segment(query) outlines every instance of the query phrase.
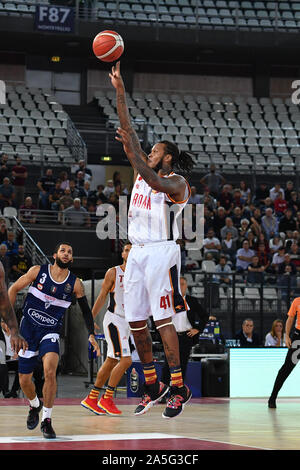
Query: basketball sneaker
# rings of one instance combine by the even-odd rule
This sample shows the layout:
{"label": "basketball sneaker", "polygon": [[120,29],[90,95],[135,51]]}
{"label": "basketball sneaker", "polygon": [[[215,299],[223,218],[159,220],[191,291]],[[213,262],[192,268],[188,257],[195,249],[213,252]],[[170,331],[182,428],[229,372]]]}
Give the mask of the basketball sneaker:
{"label": "basketball sneaker", "polygon": [[118,415],[122,414],[122,411],[119,410],[114,403],[113,399],[111,398],[104,398],[104,394],[98,402],[98,406],[105,412],[110,415]]}
{"label": "basketball sneaker", "polygon": [[39,422],[39,413],[41,410],[43,406],[43,404],[41,400],[40,399],[40,404],[38,407],[34,407],[30,406],[30,407],[27,419],[27,428],[30,430],[32,430],[36,428]]}
{"label": "basketball sneaker", "polygon": [[49,439],[54,439],[56,438],[56,434],[52,426],[50,418],[47,418],[41,422],[41,430],[43,433],[44,438]]}
{"label": "basketball sneaker", "polygon": [[144,392],[142,396],[142,400],[141,401],[136,408],[134,414],[137,415],[141,415],[145,413],[165,395],[169,390],[169,386],[157,381],[155,384],[148,385],[144,384],[143,389],[144,387]]}
{"label": "basketball sneaker", "polygon": [[271,397],[270,397],[268,401],[268,407],[270,408],[274,408],[275,410],[276,406],[276,399],[275,399]]}
{"label": "basketball sneaker", "polygon": [[171,387],[171,395],[167,403],[167,405],[162,415],[165,418],[173,418],[179,415],[183,410],[185,404],[192,398],[192,394],[188,387],[185,385],[179,388],[177,387]]}
{"label": "basketball sneaker", "polygon": [[87,396],[83,401],[82,399],[81,404],[84,408],[88,409],[94,413],[98,415],[101,415],[106,414],[104,410],[98,406],[97,401],[97,399],[92,399]]}

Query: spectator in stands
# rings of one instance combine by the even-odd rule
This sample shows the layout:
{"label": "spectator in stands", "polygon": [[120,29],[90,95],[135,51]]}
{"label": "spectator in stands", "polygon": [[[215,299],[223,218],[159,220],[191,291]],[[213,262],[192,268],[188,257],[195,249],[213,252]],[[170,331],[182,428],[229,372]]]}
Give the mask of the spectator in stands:
{"label": "spectator in stands", "polygon": [[97,186],[97,191],[95,193],[95,200],[97,201],[99,199],[104,203],[106,203],[108,200],[106,196],[105,196],[103,192],[104,190],[104,186],[101,184]]}
{"label": "spectator in stands", "polygon": [[258,250],[259,245],[262,244],[266,247],[265,248],[266,253],[270,253],[269,242],[266,238],[263,232],[261,232],[258,236],[255,243],[255,250]]}
{"label": "spectator in stands", "polygon": [[90,189],[90,183],[89,181],[85,181],[83,187],[79,188],[79,196],[77,196],[81,199],[84,197],[86,197],[88,202],[90,202],[93,197],[94,192]]}
{"label": "spectator in stands", "polygon": [[10,181],[9,177],[5,177],[1,186],[0,187],[0,209],[3,210],[3,208],[10,206],[14,206],[15,196],[14,188]]}
{"label": "spectator in stands", "polygon": [[275,183],[274,187],[271,188],[269,192],[269,195],[273,201],[274,202],[278,197],[279,193],[282,193],[283,199],[285,198],[285,194],[283,188],[282,189],[280,183]]}
{"label": "spectator in stands", "polygon": [[71,197],[74,199],[78,197],[79,197],[79,190],[76,186],[76,181],[74,179],[70,179],[69,183],[70,193]]}
{"label": "spectator in stands", "polygon": [[269,197],[267,197],[264,201],[263,205],[261,207],[261,211],[262,215],[265,215],[266,210],[269,208],[271,208],[273,212],[274,207],[274,203],[272,199]]}
{"label": "spectator in stands", "polygon": [[234,189],[233,194],[233,207],[238,207],[243,210],[245,204],[243,198],[242,198],[240,189],[236,188],[238,189]]}
{"label": "spectator in stands", "polygon": [[266,335],[265,340],[265,346],[268,347],[283,347],[285,346],[284,337],[284,322],[280,319],[275,319],[272,324],[271,331]]}
{"label": "spectator in stands", "polygon": [[25,200],[23,205],[20,208],[19,215],[21,223],[22,222],[32,224],[36,223],[36,217],[37,213],[36,212],[36,208],[32,201],[32,198],[28,195]]}
{"label": "spectator in stands", "polygon": [[217,203],[218,207],[223,207],[227,215],[229,215],[233,209],[234,208],[233,197],[230,191],[230,186],[226,184],[217,198]]}
{"label": "spectator in stands", "polygon": [[300,200],[296,191],[292,191],[290,197],[290,198],[288,201],[288,208],[292,210],[293,216],[294,218],[300,210]]}
{"label": "spectator in stands", "polygon": [[61,182],[61,186],[60,186],[63,191],[67,188],[69,187],[69,183],[70,183],[69,179],[68,174],[66,171],[62,171],[59,175],[59,179]]}
{"label": "spectator in stands", "polygon": [[53,170],[49,167],[46,171],[45,176],[41,177],[37,183],[37,186],[40,192],[39,195],[39,201],[38,205],[39,209],[44,210],[49,210],[50,208],[49,199],[49,195],[50,191],[55,185],[56,180],[53,176]]}
{"label": "spectator in stands", "polygon": [[226,237],[222,240],[221,245],[221,251],[231,263],[231,264],[235,265],[236,260],[237,244],[236,240],[233,239],[232,232],[228,231],[226,234]]}
{"label": "spectator in stands", "polygon": [[236,255],[236,271],[242,273],[246,271],[247,271],[249,265],[252,261],[253,255],[254,257],[255,252],[249,248],[249,244],[248,240],[244,240],[242,246],[242,248],[238,249]]}
{"label": "spectator in stands", "polygon": [[254,331],[254,323],[252,319],[251,318],[247,318],[243,321],[241,330],[235,337],[235,339],[240,341],[240,346],[243,347],[257,347],[261,346],[261,343],[259,337]]}
{"label": "spectator in stands", "polygon": [[32,266],[32,262],[29,256],[28,257],[25,253],[24,245],[19,245],[17,255],[13,256],[11,260],[11,270],[10,279],[14,282],[21,276],[27,272],[30,268]]}
{"label": "spectator in stands", "polygon": [[237,242],[238,238],[238,230],[234,226],[231,217],[226,217],[225,221],[225,225],[221,230],[220,235],[221,233],[221,238],[222,240],[226,238],[226,234],[229,232],[231,232],[233,241]]}
{"label": "spectator in stands", "polygon": [[78,177],[78,173],[81,172],[83,173],[84,177],[84,181],[86,180],[91,181],[92,179],[92,173],[91,169],[87,168],[84,160],[80,160],[78,163],[78,168],[75,172],[75,176],[76,180]]}
{"label": "spectator in stands", "polygon": [[108,200],[111,194],[114,193],[115,189],[114,184],[112,179],[111,179],[107,181],[106,185],[103,190],[103,193],[104,195],[107,199]]}
{"label": "spectator in stands", "polygon": [[214,164],[211,164],[209,173],[203,176],[203,178],[199,180],[201,184],[207,186],[211,195],[216,198],[219,195],[221,187],[225,184],[226,180],[225,179],[220,173],[216,172],[216,168]]}
{"label": "spectator in stands", "polygon": [[283,217],[280,220],[278,230],[279,228],[279,232],[283,232],[285,233],[288,231],[294,231],[297,229],[297,225],[295,220],[291,209],[287,208],[285,212]]}
{"label": "spectator in stands", "polygon": [[241,222],[243,218],[243,213],[241,208],[239,207],[235,207],[233,210],[231,217],[233,222],[233,225],[238,229],[240,228]]}
{"label": "spectator in stands", "polygon": [[215,236],[214,232],[211,228],[206,235],[208,236],[204,239],[203,243],[204,253],[204,257],[209,253],[213,256],[215,260],[219,260],[221,245],[220,240],[216,237]]}
{"label": "spectator in stands", "polygon": [[283,198],[282,192],[279,192],[278,197],[275,199],[274,204],[274,209],[277,219],[280,220],[283,216],[285,212],[288,207],[288,204],[286,200],[284,199]]}
{"label": "spectator in stands", "polygon": [[297,271],[300,271],[300,251],[299,246],[297,243],[293,243],[290,248],[289,253],[291,261],[296,267]]}
{"label": "spectator in stands", "polygon": [[285,301],[291,292],[291,289],[294,289],[296,286],[296,280],[297,270],[295,265],[296,264],[292,263],[289,253],[285,253],[284,258],[284,262],[279,265],[278,270],[279,277],[278,278],[278,285],[281,289],[281,294]]}
{"label": "spectator in stands", "polygon": [[[255,235],[250,229],[247,234],[246,240],[247,239],[249,243],[249,248],[254,251],[258,250],[257,249],[257,242],[258,238]],[[240,247],[241,246],[237,247],[240,248]]]}
{"label": "spectator in stands", "polygon": [[257,207],[255,208],[254,208],[253,212],[250,218],[250,227],[251,229],[254,233],[258,237],[262,230],[261,224],[262,224],[261,210]]}
{"label": "spectator in stands", "polygon": [[8,159],[8,155],[4,153],[3,152],[1,156],[0,167],[0,184],[2,184],[5,177],[9,177],[10,175],[10,170],[8,164],[7,165]]}
{"label": "spectator in stands", "polygon": [[67,187],[64,191],[63,195],[60,197],[59,202],[59,210],[62,211],[63,211],[69,207],[70,207],[73,205],[74,201],[73,197],[71,195],[71,191],[70,187]]}
{"label": "spectator in stands", "polygon": [[201,204],[203,204],[207,207],[212,211],[214,211],[216,208],[216,201],[213,197],[213,196],[209,194],[209,188],[205,186],[204,191],[202,195],[201,194],[199,200]]}
{"label": "spectator in stands", "polygon": [[195,186],[191,186],[191,194],[189,199],[188,200],[188,204],[200,204],[201,202],[201,198],[200,194],[197,193],[197,190]]}
{"label": "spectator in stands", "polygon": [[227,259],[225,255],[221,253],[219,263],[216,265],[215,272],[218,273],[213,276],[213,281],[217,283],[224,283],[228,285],[231,284],[231,279],[229,275],[227,274],[231,273],[231,266],[227,263]]}
{"label": "spectator in stands", "polygon": [[266,268],[266,267],[262,265],[259,259],[259,255],[254,255],[251,262],[248,267],[247,280],[248,283],[253,283],[260,284],[263,282],[264,278],[264,272]]}
{"label": "spectator in stands", "polygon": [[18,244],[15,240],[15,236],[13,231],[12,230],[8,230],[7,235],[7,240],[3,242],[7,247],[7,256],[9,256],[11,260],[13,255],[14,256],[18,254],[18,249],[19,245]]}
{"label": "spectator in stands", "polygon": [[291,245],[295,240],[295,238],[293,236],[293,232],[289,230],[288,229],[284,235],[285,235],[284,244],[284,246],[286,250],[286,252],[288,252],[291,246]]}
{"label": "spectator in stands", "polygon": [[224,227],[226,218],[226,213],[224,208],[222,207],[218,207],[218,209],[217,209],[213,219],[213,227],[217,237],[221,237],[220,230]]}
{"label": "spectator in stands", "polygon": [[255,201],[255,205],[258,207],[264,204],[265,199],[269,196],[269,191],[266,184],[264,183],[260,183],[259,187],[256,189],[254,203]]}
{"label": "spectator in stands", "polygon": [[273,237],[278,231],[278,221],[274,215],[273,216],[273,212],[271,208],[267,208],[265,215],[262,218],[261,224],[263,232],[268,240]]}
{"label": "spectator in stands", "polygon": [[283,242],[279,235],[275,235],[274,237],[270,239],[269,244],[270,251],[272,255],[277,252],[282,246],[283,248]]}
{"label": "spectator in stands", "polygon": [[244,240],[244,239],[248,237],[248,233],[251,232],[253,233],[250,228],[250,223],[248,219],[244,218],[241,221],[241,225],[238,229],[239,237],[238,242],[240,246],[241,246]]}
{"label": "spectator in stands", "polygon": [[7,287],[9,283],[10,272],[11,270],[11,264],[10,259],[7,254],[8,249],[6,244],[2,243],[1,242],[0,249],[0,262],[2,263],[5,273],[5,280]]}
{"label": "spectator in stands", "polygon": [[269,268],[271,261],[271,256],[266,249],[266,247],[264,243],[259,243],[257,253],[257,255],[260,265],[264,267],[264,270],[266,270]]}
{"label": "spectator in stands", "polygon": [[76,188],[79,190],[83,187],[86,180],[84,173],[85,172],[79,171],[78,170],[76,177]]}
{"label": "spectator in stands", "polygon": [[292,193],[295,192],[294,187],[294,185],[292,181],[287,181],[286,184],[286,188],[284,190],[285,194],[285,198],[288,203],[291,199]]}
{"label": "spectator in stands", "polygon": [[51,210],[56,211],[60,210],[59,209],[59,201],[62,196],[64,192],[64,191],[61,187],[61,181],[62,180],[58,179],[57,180],[54,187],[51,188],[49,194],[49,201]]}
{"label": "spectator in stands", "polygon": [[239,187],[241,195],[242,203],[243,205],[247,205],[250,204],[251,200],[251,190],[248,186],[246,182],[243,179],[241,182],[240,180],[240,185]]}
{"label": "spectator in stands", "polygon": [[0,244],[7,240],[7,226],[5,220],[6,219],[0,219]]}
{"label": "spectator in stands", "polygon": [[277,252],[274,253],[273,256],[271,264],[271,269],[272,267],[273,272],[277,274],[279,271],[279,267],[284,261],[285,252],[285,248],[283,246],[279,248]]}
{"label": "spectator in stands", "polygon": [[70,207],[64,210],[64,214],[65,222],[68,225],[81,227],[83,226],[90,227],[90,221],[88,213],[86,209],[81,206],[81,202],[79,198],[75,198],[74,201],[73,206]]}
{"label": "spectator in stands", "polygon": [[16,164],[12,169],[12,181],[14,186],[15,200],[15,205],[17,209],[24,203],[25,187],[28,176],[28,172],[26,166],[22,165],[22,161],[21,157],[17,156],[16,159]]}

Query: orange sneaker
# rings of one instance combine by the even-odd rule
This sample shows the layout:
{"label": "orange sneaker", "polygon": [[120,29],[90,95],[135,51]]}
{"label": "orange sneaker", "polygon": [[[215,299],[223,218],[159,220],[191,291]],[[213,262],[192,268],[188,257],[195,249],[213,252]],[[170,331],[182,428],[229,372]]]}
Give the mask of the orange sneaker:
{"label": "orange sneaker", "polygon": [[97,400],[89,398],[89,396],[88,396],[83,400],[81,401],[81,405],[94,413],[98,415],[101,415],[106,414],[104,410],[97,405]]}
{"label": "orange sneaker", "polygon": [[99,407],[107,413],[111,415],[118,415],[122,414],[122,410],[121,412],[115,405],[112,398],[104,398],[104,394],[98,402],[98,407]]}

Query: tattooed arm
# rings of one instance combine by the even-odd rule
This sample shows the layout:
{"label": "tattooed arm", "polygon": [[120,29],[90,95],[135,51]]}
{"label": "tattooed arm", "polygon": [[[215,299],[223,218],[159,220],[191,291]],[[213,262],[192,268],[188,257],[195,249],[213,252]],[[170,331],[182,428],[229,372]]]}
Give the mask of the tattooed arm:
{"label": "tattooed arm", "polygon": [[136,150],[130,134],[126,130],[118,128],[117,132],[120,136],[115,138],[122,143],[124,150],[131,164],[135,169],[149,185],[153,189],[159,192],[163,192],[168,194],[176,201],[181,201],[184,199],[184,195],[186,188],[186,181],[182,176],[178,175],[171,176],[167,178],[160,177],[152,168],[151,169]]}
{"label": "tattooed arm", "polygon": [[19,335],[19,331],[17,319],[12,305],[10,301],[8,296],[7,287],[5,281],[5,274],[4,269],[2,263],[0,263],[0,315],[10,330],[11,336],[10,340],[12,349],[17,353],[18,353],[20,349],[24,350],[28,349],[28,345],[26,341]]}
{"label": "tattooed arm", "polygon": [[[129,134],[132,140],[135,152],[138,153],[143,160],[146,161],[148,157],[147,157],[146,153],[142,150],[138,136],[132,125],[130,117],[126,100],[126,93],[124,83],[120,73],[120,62],[117,62],[116,67],[112,67],[112,71],[109,75],[111,79],[112,84],[116,90],[116,98],[117,110],[121,128],[126,130]],[[134,182],[138,173],[138,171],[134,166]]]}

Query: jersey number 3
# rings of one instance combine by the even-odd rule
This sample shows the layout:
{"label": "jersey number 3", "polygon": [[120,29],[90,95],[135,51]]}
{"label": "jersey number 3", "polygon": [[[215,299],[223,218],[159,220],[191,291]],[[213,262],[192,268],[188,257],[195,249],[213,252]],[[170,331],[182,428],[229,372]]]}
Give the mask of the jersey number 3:
{"label": "jersey number 3", "polygon": [[44,284],[46,280],[47,276],[47,275],[46,273],[42,273],[42,277],[39,279],[39,283],[42,284]]}

